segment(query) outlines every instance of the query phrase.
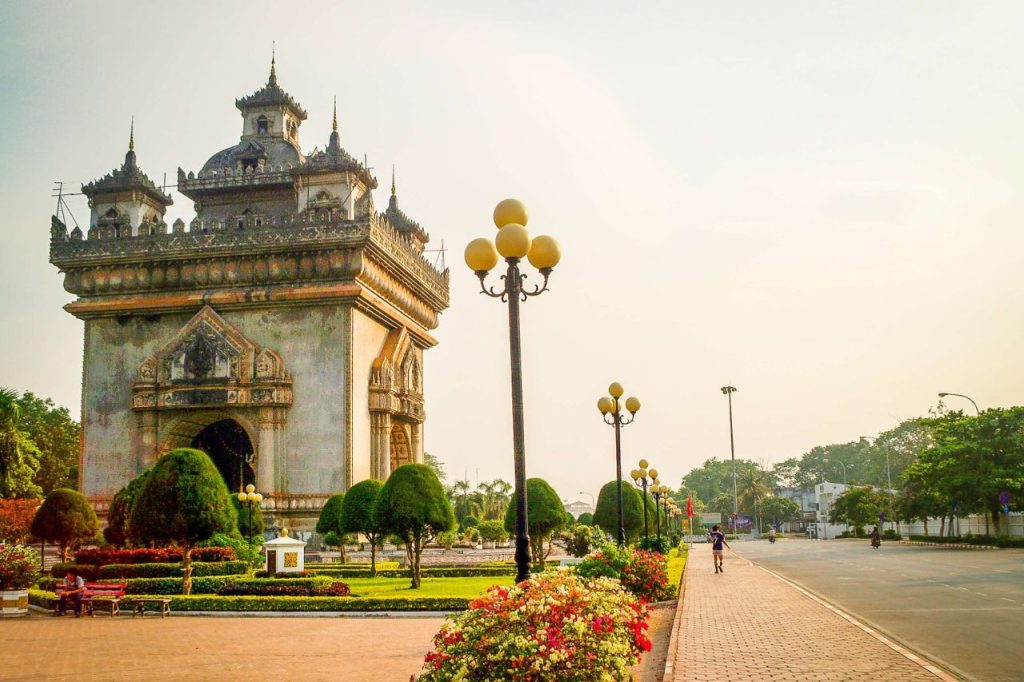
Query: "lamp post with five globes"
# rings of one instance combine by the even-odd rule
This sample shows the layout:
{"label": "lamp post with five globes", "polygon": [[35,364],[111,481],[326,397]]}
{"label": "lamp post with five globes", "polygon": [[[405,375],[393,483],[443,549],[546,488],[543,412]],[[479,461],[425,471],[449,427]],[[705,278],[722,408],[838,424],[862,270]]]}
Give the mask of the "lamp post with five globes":
{"label": "lamp post with five globes", "polygon": [[621,428],[634,420],[636,412],[640,409],[640,402],[635,396],[625,400],[625,407],[630,413],[629,419],[623,414],[620,399],[624,392],[623,387],[617,382],[613,382],[608,388],[610,396],[604,396],[598,400],[598,408],[602,414],[605,423],[613,426],[615,434],[616,461],[617,507],[617,544],[621,547],[625,545],[625,539],[623,517],[621,455]]}
{"label": "lamp post with five globes", "polygon": [[250,546],[252,543],[252,521],[253,505],[261,502],[263,498],[262,494],[255,492],[255,487],[252,483],[245,486],[245,492],[240,492],[236,495],[239,502],[247,504],[248,508],[248,540]]}
{"label": "lamp post with five globes", "polygon": [[[486,238],[473,239],[467,246],[464,255],[467,264],[480,279],[482,293],[508,304],[511,372],[514,471],[516,503],[515,554],[517,569],[517,583],[529,579],[530,559],[530,548],[527,524],[527,505],[522,379],[522,367],[519,304],[546,291],[550,274],[560,260],[559,246],[552,237],[540,236],[531,239],[525,227],[528,217],[525,206],[516,199],[506,199],[497,204],[493,214],[495,224],[499,229],[494,242]],[[542,274],[543,282],[531,289],[523,286],[527,275],[520,272],[519,264],[524,257]],[[505,259],[507,266],[502,285],[498,290],[485,284],[485,277],[498,263],[499,255]]]}

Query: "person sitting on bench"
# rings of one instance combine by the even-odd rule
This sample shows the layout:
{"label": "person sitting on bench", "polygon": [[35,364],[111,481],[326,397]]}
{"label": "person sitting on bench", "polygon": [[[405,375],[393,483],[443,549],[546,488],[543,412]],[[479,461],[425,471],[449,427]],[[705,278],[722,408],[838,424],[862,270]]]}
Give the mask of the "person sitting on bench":
{"label": "person sitting on bench", "polygon": [[80,617],[82,608],[82,600],[85,593],[85,583],[82,577],[76,573],[74,569],[70,569],[67,573],[63,581],[63,591],[59,598],[58,611],[58,616],[64,616],[66,613],[67,603],[71,601],[76,618]]}

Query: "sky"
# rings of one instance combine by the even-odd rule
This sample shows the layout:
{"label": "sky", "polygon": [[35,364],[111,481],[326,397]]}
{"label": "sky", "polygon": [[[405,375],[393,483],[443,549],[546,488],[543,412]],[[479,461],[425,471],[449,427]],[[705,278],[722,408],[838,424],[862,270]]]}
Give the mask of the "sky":
{"label": "sky", "polygon": [[[0,385],[47,396],[79,413],[83,324],[61,309],[71,298],[47,258],[53,181],[76,188],[122,163],[132,116],[139,164],[154,179],[200,168],[209,155],[238,141],[239,119],[233,100],[264,85],[275,40],[279,83],[310,112],[300,132],[304,149],[327,145],[333,96],[337,95],[342,146],[374,167],[381,207],[394,163],[401,206],[446,248],[452,295],[425,360],[426,448],[444,462],[451,478],[513,479],[507,312],[484,295],[461,257],[469,239],[495,234],[490,211],[503,197],[517,197],[529,206],[531,233],[556,236],[564,254],[545,294],[522,305],[528,476],[542,476],[566,499],[587,499],[616,474],[612,428],[603,425],[595,401],[617,380],[644,405],[623,434],[623,470],[646,457],[672,486],[706,458],[729,458],[729,411],[720,387],[733,384],[736,457],[776,463],[813,447],[874,434],[935,407],[939,390],[969,394],[984,408],[1018,404],[1024,375],[1024,281],[1021,275],[1024,204],[1024,54],[1019,35],[1024,9],[1020,2],[893,2],[576,3],[563,2],[81,3],[0,3],[0,204],[5,212],[0,277]],[[168,221],[193,216],[191,201],[176,192]],[[80,223],[89,212],[78,196],[70,205]]]}

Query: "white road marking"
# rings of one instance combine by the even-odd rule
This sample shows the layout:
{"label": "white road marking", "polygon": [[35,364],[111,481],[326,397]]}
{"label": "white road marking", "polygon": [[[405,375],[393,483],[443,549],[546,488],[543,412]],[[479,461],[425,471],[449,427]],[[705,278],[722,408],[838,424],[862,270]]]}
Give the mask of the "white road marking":
{"label": "white road marking", "polygon": [[1002,599],[1011,602],[1015,602],[1015,600],[1010,598],[1003,597],[999,597]]}

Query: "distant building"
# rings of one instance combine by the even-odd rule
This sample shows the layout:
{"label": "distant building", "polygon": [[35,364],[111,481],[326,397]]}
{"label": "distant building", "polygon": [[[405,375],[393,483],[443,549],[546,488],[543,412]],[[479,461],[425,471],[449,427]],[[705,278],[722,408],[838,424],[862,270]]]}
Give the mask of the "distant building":
{"label": "distant building", "polygon": [[785,532],[808,532],[808,527],[816,522],[818,507],[817,494],[814,489],[805,489],[793,487],[785,487],[778,490],[778,496],[791,500],[799,506],[801,514],[801,520],[784,523],[781,528]]}
{"label": "distant building", "polygon": [[594,514],[595,509],[589,502],[579,501],[564,504],[565,510],[570,513],[577,519],[581,514],[586,513]]}
{"label": "distant building", "polygon": [[815,522],[812,527],[815,536],[819,539],[834,539],[849,528],[845,525],[832,523],[828,520],[836,499],[849,489],[847,485],[837,483],[823,482],[815,485],[814,489],[817,507]]}

